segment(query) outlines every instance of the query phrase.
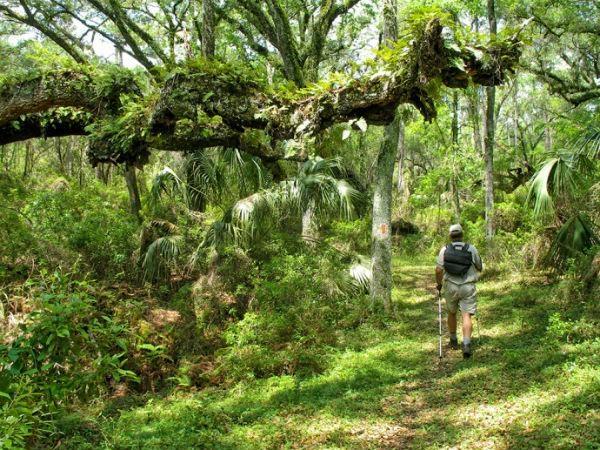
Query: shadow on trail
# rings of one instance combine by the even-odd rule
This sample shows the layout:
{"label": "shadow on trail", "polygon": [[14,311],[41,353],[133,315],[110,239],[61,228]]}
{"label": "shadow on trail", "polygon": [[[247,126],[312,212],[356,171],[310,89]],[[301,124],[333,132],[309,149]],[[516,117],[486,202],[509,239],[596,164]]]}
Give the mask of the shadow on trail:
{"label": "shadow on trail", "polygon": [[[325,373],[308,377],[284,376],[254,382],[244,388],[201,393],[186,407],[169,406],[168,421],[158,412],[153,416],[133,412],[129,419],[141,442],[161,441],[168,423],[176,424],[179,429],[198,434],[198,448],[258,448],[256,439],[271,432],[284,433],[290,445],[306,438],[306,422],[318,422],[322,416],[332,419],[334,429],[323,433],[319,444],[332,443],[347,448],[402,448],[435,446],[454,445],[460,441],[466,423],[452,412],[501,402],[524,395],[546,381],[544,370],[566,363],[567,355],[549,350],[543,339],[548,314],[543,307],[543,297],[547,292],[544,286],[523,286],[516,284],[494,287],[480,283],[481,340],[475,330],[474,357],[464,361],[460,352],[451,352],[444,344],[444,357],[440,363],[437,356],[437,301],[433,285],[433,267],[414,266],[402,268],[393,275],[396,285],[394,296],[397,319],[385,341],[358,351],[339,352]],[[526,439],[529,431],[516,424],[499,433],[499,438],[511,448],[510,431]],[[231,430],[238,430],[236,445],[228,441]],[[544,436],[543,430],[537,430],[534,437]],[[349,423],[357,429],[348,430]],[[592,395],[587,390],[580,395]]]}
{"label": "shadow on trail", "polygon": [[[471,360],[463,360],[460,351],[452,351],[447,347],[446,315],[444,310],[444,357],[440,363],[437,357],[438,324],[437,319],[437,297],[431,286],[433,278],[433,267],[416,267],[400,271],[395,277],[399,291],[396,306],[399,321],[409,322],[402,327],[414,337],[428,343],[428,368],[423,370],[421,380],[415,390],[422,406],[416,413],[417,417],[401,418],[401,422],[427,429],[438,430],[437,445],[454,444],[459,441],[454,421],[441,419],[449,405],[454,409],[491,403],[501,403],[511,398],[517,398],[533,391],[548,380],[548,373],[553,373],[569,359],[568,355],[549,348],[543,337],[547,326],[549,313],[544,307],[544,299],[550,294],[550,288],[543,283],[526,284],[505,282],[496,273],[488,275],[478,286],[479,308],[473,335],[475,353]],[[411,291],[422,290],[416,301]],[[428,442],[424,434],[422,443]],[[504,436],[504,442],[512,442]]]}

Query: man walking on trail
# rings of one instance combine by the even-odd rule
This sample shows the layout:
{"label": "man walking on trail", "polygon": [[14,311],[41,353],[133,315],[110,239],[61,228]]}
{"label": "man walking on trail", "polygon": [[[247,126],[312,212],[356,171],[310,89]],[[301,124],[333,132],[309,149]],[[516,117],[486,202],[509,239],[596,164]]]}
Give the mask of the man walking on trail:
{"label": "man walking on trail", "polygon": [[477,307],[476,294],[476,283],[482,270],[482,262],[478,252],[474,246],[463,241],[463,230],[460,224],[453,224],[449,230],[450,238],[452,242],[442,248],[437,256],[436,274],[437,288],[440,295],[443,287],[448,315],[448,327],[450,335],[450,347],[458,350],[457,327],[457,312],[460,307],[462,316],[463,346],[462,344],[463,358],[469,358],[472,353],[471,345],[472,325],[472,317],[476,312]]}

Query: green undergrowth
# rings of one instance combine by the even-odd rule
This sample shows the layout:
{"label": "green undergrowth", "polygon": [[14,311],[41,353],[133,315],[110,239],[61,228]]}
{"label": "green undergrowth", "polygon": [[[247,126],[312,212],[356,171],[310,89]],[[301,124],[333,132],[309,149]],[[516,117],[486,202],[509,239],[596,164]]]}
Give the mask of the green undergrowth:
{"label": "green undergrowth", "polygon": [[322,371],[309,375],[283,375],[262,379],[248,379],[226,387],[212,387],[197,391],[176,390],[159,394],[99,400],[60,418],[59,426],[63,434],[60,448],[78,449],[115,448],[173,449],[366,448],[600,448],[600,339],[598,331],[598,307],[591,299],[574,294],[567,299],[563,292],[574,292],[572,286],[550,284],[544,276],[492,271],[480,282],[480,311],[475,329],[475,352],[472,360],[463,360],[460,354],[444,347],[444,359],[437,358],[437,306],[432,289],[432,268],[427,261],[417,264],[404,258],[395,260],[395,318],[385,321],[364,320],[358,327],[337,330],[338,345],[321,351]]}

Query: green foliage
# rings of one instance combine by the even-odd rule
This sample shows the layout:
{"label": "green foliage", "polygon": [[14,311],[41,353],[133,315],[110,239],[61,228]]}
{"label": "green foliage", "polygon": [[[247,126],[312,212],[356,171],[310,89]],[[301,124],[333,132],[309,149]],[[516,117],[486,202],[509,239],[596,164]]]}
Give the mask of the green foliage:
{"label": "green foliage", "polygon": [[222,219],[213,223],[205,238],[204,245],[215,247],[232,242],[238,245],[247,245],[276,227],[294,218],[298,221],[307,210],[311,208],[316,220],[324,220],[339,217],[350,219],[354,216],[364,199],[360,192],[345,178],[347,174],[339,158],[327,159],[316,157],[309,159],[301,165],[297,174],[271,187],[264,189],[238,201],[224,215]]}
{"label": "green foliage", "polygon": [[[0,267],[10,261],[14,261],[20,256],[26,254],[28,250],[35,246],[35,237],[31,229],[31,220],[21,210],[25,202],[26,194],[26,190],[23,184],[9,176],[4,177],[0,177],[0,241],[3,243],[0,246]],[[3,274],[0,271],[0,280]]]}
{"label": "green foliage", "polygon": [[66,398],[82,395],[90,395],[100,389],[107,376],[117,381],[123,378],[136,379],[135,374],[123,368],[125,361],[124,355],[127,350],[124,338],[126,331],[124,326],[103,315],[99,309],[95,307],[95,299],[88,294],[90,286],[84,281],[69,281],[68,276],[56,273],[49,277],[38,300],[40,306],[30,314],[29,321],[21,327],[19,336],[8,345],[0,347],[2,370],[2,386],[6,387],[13,379],[27,379],[47,395],[49,400],[59,401]]}
{"label": "green foliage", "polygon": [[72,281],[72,274],[55,273],[50,275],[42,273],[43,281],[39,286],[32,286],[38,293],[35,310],[30,313],[27,321],[20,325],[19,333],[15,338],[0,346],[0,395],[2,403],[3,418],[0,424],[0,440],[5,448],[21,448],[26,440],[33,436],[47,435],[53,428],[50,417],[63,402],[95,396],[105,392],[107,380],[118,382],[122,380],[138,381],[136,374],[126,368],[127,338],[129,332],[125,325],[104,314],[91,293],[93,287],[84,281]]}
{"label": "green foliage", "polygon": [[42,394],[38,392],[25,380],[19,380],[4,387],[5,391],[0,391],[0,447],[9,450],[26,448],[33,434],[38,434],[42,432],[51,433],[54,428],[48,413],[44,411],[46,404]]}
{"label": "green foliage", "polygon": [[30,218],[33,230],[42,249],[51,245],[52,251],[38,255],[50,262],[54,252],[66,250],[82,256],[86,264],[94,273],[104,276],[110,275],[114,276],[129,271],[130,263],[129,258],[135,248],[134,234],[138,226],[133,217],[124,214],[126,202],[124,198],[109,191],[98,185],[81,190],[74,188],[51,188],[38,191],[23,209],[23,213]]}
{"label": "green foliage", "polygon": [[340,326],[352,326],[364,313],[366,305],[361,296],[356,294],[347,272],[348,267],[335,251],[318,257],[311,254],[292,254],[276,256],[262,266],[253,283],[252,301],[243,319],[230,325],[224,335],[226,346],[219,352],[220,370],[229,379],[253,377],[266,377],[277,374],[305,374],[322,370],[327,349],[336,345],[338,338],[336,331]]}

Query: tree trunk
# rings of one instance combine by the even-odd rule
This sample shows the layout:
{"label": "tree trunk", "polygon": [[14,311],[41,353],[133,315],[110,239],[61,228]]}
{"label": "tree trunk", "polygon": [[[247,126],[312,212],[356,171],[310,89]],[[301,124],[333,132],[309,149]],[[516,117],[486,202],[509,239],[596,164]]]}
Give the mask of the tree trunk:
{"label": "tree trunk", "polygon": [[480,87],[474,87],[474,91],[472,95],[469,95],[469,113],[472,126],[473,130],[473,144],[476,151],[479,155],[483,155],[483,148],[481,128],[481,118],[480,95]]}
{"label": "tree trunk", "polygon": [[213,59],[215,55],[215,13],[214,0],[202,0],[202,25],[201,48],[203,57],[209,59]]}
{"label": "tree trunk", "polygon": [[101,163],[96,166],[95,170],[96,178],[101,181],[104,185],[108,185],[108,184],[110,180],[111,164]]}
{"label": "tree trunk", "polygon": [[[372,240],[372,260],[371,264],[372,274],[370,293],[373,301],[382,303],[386,312],[390,313],[392,309],[391,297],[392,283],[391,211],[392,207],[393,174],[400,130],[400,118],[397,112],[393,122],[385,127],[384,138],[380,148],[375,169],[373,203]],[[384,26],[383,41],[384,45],[389,45],[397,39],[397,0],[384,0],[383,12],[384,16]]]}
{"label": "tree trunk", "polygon": [[519,119],[520,113],[519,108],[518,97],[519,87],[517,77],[514,81],[513,98],[513,146],[516,152],[519,148]]}
{"label": "tree trunk", "polygon": [[29,176],[33,168],[34,153],[34,149],[32,145],[31,141],[25,141],[25,150],[24,165],[22,178],[25,179]]}
{"label": "tree trunk", "polygon": [[136,218],[139,223],[143,222],[140,214],[141,208],[141,201],[138,186],[136,171],[135,167],[131,165],[126,165],[124,171],[124,175],[129,195],[130,203],[130,208],[131,212]]}
{"label": "tree trunk", "polygon": [[459,223],[461,218],[460,195],[458,187],[458,176],[456,164],[456,155],[458,150],[459,128],[458,119],[459,100],[458,93],[454,90],[452,100],[452,124],[451,128],[452,134],[452,181],[451,179],[453,199],[455,222]]}
{"label": "tree trunk", "polygon": [[544,134],[544,148],[546,152],[550,152],[552,150],[553,146],[552,131],[550,126],[548,114],[546,108],[544,108],[543,113],[543,117],[545,125]]}
{"label": "tree trunk", "polygon": [[397,148],[398,169],[397,190],[399,195],[402,196],[405,190],[404,168],[405,156],[405,128],[404,121],[401,120],[399,124],[399,128]]}
{"label": "tree trunk", "polygon": [[[484,159],[485,163],[485,206],[486,240],[489,246],[493,238],[494,232],[494,186],[493,182],[494,176],[493,162],[495,131],[495,86],[488,86],[486,89],[486,119]],[[490,30],[490,38],[495,40],[497,29],[494,0],[487,0],[487,11]]]}
{"label": "tree trunk", "polygon": [[305,243],[311,246],[314,246],[318,240],[319,236],[318,228],[316,223],[315,210],[315,206],[312,201],[304,212],[302,216],[302,238]]}

